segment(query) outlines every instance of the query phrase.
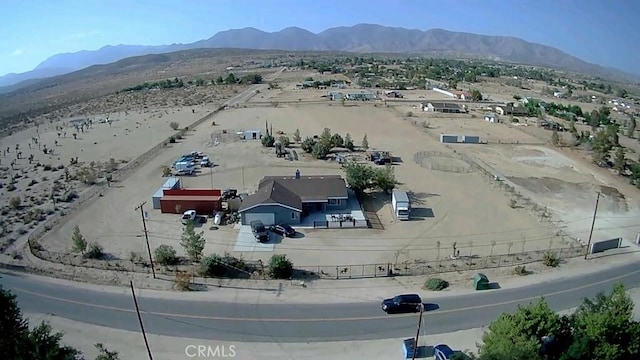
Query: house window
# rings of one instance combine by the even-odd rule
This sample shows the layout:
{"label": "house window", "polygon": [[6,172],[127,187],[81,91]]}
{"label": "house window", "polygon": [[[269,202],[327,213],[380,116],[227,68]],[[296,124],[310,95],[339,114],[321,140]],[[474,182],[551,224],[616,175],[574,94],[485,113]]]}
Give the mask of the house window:
{"label": "house window", "polygon": [[340,205],[340,199],[329,199],[329,205],[334,206]]}
{"label": "house window", "polygon": [[291,215],[291,219],[294,220],[296,219],[296,212],[292,212]]}

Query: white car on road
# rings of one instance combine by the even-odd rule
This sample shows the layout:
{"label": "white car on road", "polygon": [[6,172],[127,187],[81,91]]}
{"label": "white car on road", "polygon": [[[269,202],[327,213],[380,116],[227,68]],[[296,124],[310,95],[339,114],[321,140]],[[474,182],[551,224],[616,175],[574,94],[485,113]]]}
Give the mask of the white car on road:
{"label": "white car on road", "polygon": [[197,214],[195,210],[188,210],[184,212],[181,219],[182,224],[186,225],[187,224],[190,222],[195,222],[195,220],[197,216]]}

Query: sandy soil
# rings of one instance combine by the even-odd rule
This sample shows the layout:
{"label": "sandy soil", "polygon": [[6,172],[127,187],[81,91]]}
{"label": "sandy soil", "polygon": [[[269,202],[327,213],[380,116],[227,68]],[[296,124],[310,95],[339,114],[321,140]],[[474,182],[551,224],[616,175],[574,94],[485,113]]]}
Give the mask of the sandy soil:
{"label": "sandy soil", "polygon": [[[184,107],[145,109],[129,112],[115,112],[108,114],[91,114],[86,117],[94,120],[93,125],[78,132],[67,119],[19,132],[1,140],[0,175],[0,182],[3,186],[0,192],[0,202],[3,206],[2,211],[2,240],[5,244],[57,211],[65,209],[69,204],[63,201],[70,191],[82,192],[88,186],[82,182],[82,171],[87,169],[96,170],[97,182],[103,182],[106,175],[175,133],[169,125],[172,121],[186,126],[213,109],[215,104],[192,108]],[[10,198],[18,198],[22,200],[18,208],[11,207]],[[51,192],[55,190],[57,201],[55,205],[51,198]],[[108,117],[112,124],[100,122]],[[13,176],[15,190],[10,190]],[[17,160],[16,146],[21,155]],[[70,164],[75,157],[79,163]],[[44,153],[45,148],[53,151]]]}
{"label": "sandy soil", "polygon": [[[258,142],[225,140],[220,131],[224,129],[229,133],[244,129],[261,129],[267,120],[274,130],[292,134],[298,127],[303,137],[321,133],[323,127],[328,127],[343,134],[350,133],[357,144],[366,132],[371,147],[389,150],[403,162],[394,168],[402,187],[415,194],[415,220],[407,223],[394,223],[388,196],[381,196],[375,205],[386,230],[303,230],[304,238],[287,240],[276,246],[276,252],[286,253],[299,265],[370,263],[389,262],[400,257],[404,260],[433,260],[449,251],[455,240],[462,252],[475,254],[506,253],[508,244],[526,241],[525,249],[546,248],[550,239],[555,237],[553,229],[528,215],[508,207],[508,199],[476,173],[460,174],[430,171],[414,161],[415,153],[431,149],[447,152],[446,148],[401,118],[394,109],[371,105],[346,106],[325,104],[297,106],[286,105],[232,109],[219,113],[213,120],[217,125],[204,124],[123,182],[117,188],[92,202],[81,212],[73,215],[64,226],[50,234],[43,242],[48,250],[64,252],[70,248],[70,235],[74,225],[78,225],[89,240],[98,242],[113,256],[126,259],[131,251],[144,252],[139,214],[132,210],[140,202],[147,200],[162,182],[160,169],[181,154],[196,149],[209,154],[218,166],[195,177],[183,178],[185,187],[210,187],[212,182],[216,188],[235,187],[252,191],[262,176],[272,173],[293,172],[299,167],[303,173],[340,173],[335,163],[305,159],[293,164],[275,157],[272,149],[264,149]],[[150,236],[153,249],[162,243],[171,244],[180,251],[179,243],[181,228],[176,215],[162,214],[148,207]],[[211,232],[206,225],[203,229],[207,242],[206,252],[220,253],[232,250],[236,231],[228,227]],[[249,260],[267,259],[272,253],[242,254]],[[96,217],[103,220],[99,223],[87,227]],[[212,139],[218,138],[219,145],[211,147]],[[475,189],[472,193],[459,189]],[[488,205],[492,212],[483,211]]]}

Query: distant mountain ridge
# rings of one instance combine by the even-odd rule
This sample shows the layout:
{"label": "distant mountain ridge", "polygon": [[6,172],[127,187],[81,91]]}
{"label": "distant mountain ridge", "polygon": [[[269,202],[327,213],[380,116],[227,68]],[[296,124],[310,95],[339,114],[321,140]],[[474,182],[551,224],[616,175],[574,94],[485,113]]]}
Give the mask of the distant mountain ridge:
{"label": "distant mountain ridge", "polygon": [[10,74],[0,77],[0,87],[14,85],[23,81],[60,75],[79,70],[94,65],[111,63],[128,57],[200,48],[232,48],[266,50],[309,51],[333,51],[371,53],[422,53],[445,52],[458,53],[481,58],[540,66],[616,79],[639,80],[640,75],[626,73],[620,70],[589,63],[555,48],[522,40],[517,38],[504,36],[490,36],[459,32],[454,32],[441,29],[419,30],[368,24],[359,24],[351,27],[339,27],[331,28],[316,34],[298,27],[289,27],[279,31],[270,33],[253,28],[234,29],[219,32],[207,39],[187,44],[176,44],[156,46],[126,45],[106,46],[97,50],[54,55],[37,66],[34,70],[20,74]]}

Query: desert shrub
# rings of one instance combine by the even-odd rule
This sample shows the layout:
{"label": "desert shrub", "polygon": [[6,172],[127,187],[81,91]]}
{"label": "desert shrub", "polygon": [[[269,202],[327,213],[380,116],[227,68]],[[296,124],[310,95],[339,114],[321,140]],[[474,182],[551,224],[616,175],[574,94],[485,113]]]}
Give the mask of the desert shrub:
{"label": "desert shrub", "polygon": [[220,277],[225,275],[227,268],[224,264],[223,259],[220,255],[214,254],[203,257],[201,263],[201,267],[200,271],[202,275],[214,277]]}
{"label": "desert shrub", "polygon": [[163,244],[159,246],[154,250],[154,254],[156,262],[162,265],[174,265],[177,261],[177,254],[175,249],[171,246]]}
{"label": "desert shrub", "polygon": [[78,197],[77,191],[71,190],[64,193],[61,198],[60,201],[65,202],[71,202],[76,198]]}
{"label": "desert shrub", "polygon": [[131,251],[133,252],[130,252],[129,259],[131,263],[135,264],[139,264],[143,263],[143,259],[141,255],[139,253],[135,252]]}
{"label": "desert shrub", "polygon": [[276,279],[285,279],[290,278],[293,272],[293,263],[287,258],[285,254],[274,254],[269,260],[268,266],[269,276]]}
{"label": "desert shrub", "polygon": [[7,188],[7,191],[11,192],[16,190],[17,189],[15,185],[13,184],[8,184],[6,190]]}
{"label": "desert shrub", "polygon": [[411,111],[409,111],[406,113],[406,117],[413,117],[414,115],[415,114]]}
{"label": "desert shrub", "polygon": [[90,245],[89,246],[85,254],[85,257],[92,259],[100,259],[104,256],[104,252],[103,247],[99,244],[94,242]]}
{"label": "desert shrub", "polygon": [[529,273],[525,266],[523,265],[519,265],[514,268],[514,274],[522,276],[522,275],[526,275]]}
{"label": "desert shrub", "polygon": [[77,252],[81,252],[79,253],[85,254],[88,244],[87,240],[81,232],[78,225],[75,225],[72,234],[71,238],[72,242],[72,251]]}
{"label": "desert shrub", "polygon": [[29,182],[28,186],[33,186],[39,183],[38,182],[38,181],[34,179],[33,179]]}
{"label": "desert shrub", "polygon": [[170,122],[170,124],[169,125],[172,130],[177,130],[179,127],[179,123],[175,122]]}
{"label": "desert shrub", "polygon": [[282,136],[279,138],[279,142],[285,147],[289,147],[291,143],[290,138],[286,136]]}
{"label": "desert shrub", "polygon": [[449,287],[449,283],[446,281],[442,279],[438,278],[429,278],[425,283],[424,288],[431,291],[440,291],[445,289]]}
{"label": "desert shrub", "polygon": [[517,206],[517,201],[514,199],[510,199],[509,202],[509,207],[514,208],[518,207]]}
{"label": "desert shrub", "polygon": [[162,171],[162,176],[164,177],[168,177],[172,175],[172,171],[170,167],[166,166],[163,166]]}
{"label": "desert shrub", "polygon": [[554,252],[550,251],[546,251],[543,256],[543,264],[549,267],[556,267],[560,264],[560,259],[558,257]]}
{"label": "desert shrub", "polygon": [[12,197],[9,202],[10,206],[14,209],[18,209],[20,206],[22,201],[20,197]]}
{"label": "desert shrub", "polygon": [[173,137],[170,137],[169,142],[170,143],[176,143],[176,141],[175,137],[171,136]]}
{"label": "desert shrub", "polygon": [[174,280],[174,287],[176,290],[183,291],[187,291],[191,290],[192,278],[191,274],[187,271],[178,271]]}
{"label": "desert shrub", "polygon": [[52,166],[49,164],[45,164],[43,168],[44,171],[50,171],[52,170]]}

